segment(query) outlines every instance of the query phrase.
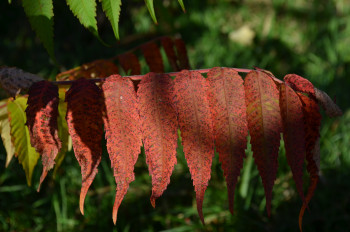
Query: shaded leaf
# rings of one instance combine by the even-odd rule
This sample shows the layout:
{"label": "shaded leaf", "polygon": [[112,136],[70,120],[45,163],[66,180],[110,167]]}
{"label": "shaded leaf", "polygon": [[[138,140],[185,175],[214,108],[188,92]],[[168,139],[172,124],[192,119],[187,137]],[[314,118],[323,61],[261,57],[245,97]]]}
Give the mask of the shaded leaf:
{"label": "shaded leaf", "polygon": [[304,121],[304,117],[302,109],[302,104],[298,96],[291,87],[285,84],[280,84],[280,97],[279,101],[282,119],[283,132],[283,136],[285,147],[287,159],[289,165],[291,169],[293,174],[293,178],[296,184],[297,190],[303,201],[304,201],[303,184],[303,165],[305,157],[306,148],[305,147],[305,138]]}
{"label": "shaded leaf", "polygon": [[175,78],[174,85],[174,100],[178,115],[178,120],[181,132],[183,146],[185,157],[187,161],[192,178],[196,193],[197,209],[201,220],[204,224],[202,209],[204,194],[210,178],[212,159],[214,155],[214,144],[213,131],[209,103],[207,95],[207,84],[205,80],[199,72],[184,70]]}
{"label": "shaded leaf", "polygon": [[181,38],[176,38],[175,41],[174,41],[177,53],[177,56],[179,60],[179,64],[180,70],[187,69],[191,69],[188,58],[186,46],[184,42]]}
{"label": "shaded leaf", "polygon": [[153,207],[155,207],[155,200],[160,197],[170,182],[170,177],[176,163],[177,131],[177,122],[176,113],[171,100],[171,91],[173,82],[170,76],[163,74],[148,73],[144,76],[140,82],[137,94],[138,95],[139,109],[142,128],[143,140],[149,172],[152,177],[152,191],[151,202]]}
{"label": "shaded leaf", "polygon": [[124,196],[128,189],[130,181],[131,182],[135,179],[134,172],[134,166],[137,160],[142,145],[140,128],[139,123],[139,117],[137,109],[137,103],[136,94],[134,90],[133,84],[130,79],[123,78],[119,75],[112,75],[106,79],[102,86],[105,101],[106,113],[104,118],[105,132],[107,143],[107,148],[110,158],[112,167],[114,171],[115,180],[117,184],[115,202],[113,208],[113,221],[116,223],[118,209]]}
{"label": "shaded leaf", "polygon": [[119,28],[118,30],[119,19],[121,8],[121,0],[100,0],[100,1],[102,4],[102,8],[109,20],[112,26],[115,37],[119,40]]}
{"label": "shaded leaf", "polygon": [[153,0],[145,0],[145,3],[151,16],[153,21],[154,21],[155,24],[158,24],[155,13],[154,7]]}
{"label": "shaded leaf", "polygon": [[52,0],[22,0],[22,4],[25,12],[28,18],[32,28],[36,33],[38,37],[43,44],[48,53],[53,60],[55,60],[54,54],[53,31],[53,15],[54,17],[53,9],[53,5]]}
{"label": "shaded leaf", "polygon": [[234,202],[234,193],[236,182],[243,164],[243,159],[245,155],[245,150],[247,143],[248,130],[246,114],[245,95],[243,83],[243,80],[235,70],[228,68],[213,68],[208,72],[209,94],[209,99],[212,116],[215,142],[216,151],[219,153],[219,159],[222,164],[222,168],[225,176],[228,190],[228,195],[230,212],[233,214]]}
{"label": "shaded leaf", "polygon": [[22,89],[28,89],[33,83],[44,80],[40,77],[30,73],[24,72],[23,70],[13,67],[5,67],[7,66],[0,68],[0,82],[1,86],[10,96],[14,97],[18,94],[19,94]]}
{"label": "shaded leaf", "polygon": [[31,144],[41,156],[43,167],[43,169],[38,188],[38,191],[49,170],[53,168],[55,159],[57,154],[61,148],[61,142],[58,136],[57,120],[58,114],[58,87],[50,82],[48,81],[41,81],[33,84],[28,91],[29,94],[27,103],[28,105],[26,110],[27,124],[29,131]]}
{"label": "shaded leaf", "polygon": [[8,99],[7,99],[0,101],[0,130],[2,141],[6,151],[6,162],[5,166],[8,167],[8,166],[11,161],[13,157],[15,152],[15,148],[11,140],[10,127],[8,115],[7,105]]}
{"label": "shaded leaf", "polygon": [[310,175],[310,185],[306,197],[299,214],[299,225],[301,231],[302,229],[302,220],[303,216],[308,204],[313,196],[319,179],[319,170],[320,152],[319,145],[320,135],[321,115],[319,111],[319,107],[317,103],[314,99],[308,97],[302,94],[298,94],[301,100],[303,113],[305,119],[304,123],[305,127],[305,132],[306,138],[305,142],[306,150],[307,170]]}
{"label": "shaded leaf", "polygon": [[179,3],[184,13],[186,13],[186,10],[184,5],[183,0],[178,0]]}
{"label": "shaded leaf", "polygon": [[29,130],[25,124],[27,120],[25,112],[27,102],[27,98],[22,96],[14,100],[9,100],[8,105],[9,118],[10,122],[12,142],[13,142],[15,149],[15,156],[18,158],[20,165],[21,163],[25,172],[28,186],[31,186],[31,182],[33,171],[36,165],[39,158],[39,155],[31,145],[30,140]]}
{"label": "shaded leaf", "polygon": [[150,43],[143,44],[141,47],[141,49],[145,58],[146,62],[148,65],[151,72],[159,73],[163,73],[164,71],[164,67],[162,57],[159,49],[156,43],[154,42],[148,42]]}
{"label": "shaded leaf", "polygon": [[132,53],[125,53],[118,56],[118,60],[123,69],[125,73],[129,73],[129,71],[131,71],[130,74],[133,75],[140,75],[141,73],[141,67],[138,59],[136,55]]}
{"label": "shaded leaf", "polygon": [[174,49],[174,44],[173,40],[169,37],[164,37],[161,39],[161,43],[163,47],[169,62],[174,72],[179,71],[180,71],[179,66],[178,67],[177,61],[178,59]]}
{"label": "shaded leaf", "polygon": [[315,97],[319,103],[320,103],[328,117],[338,117],[342,115],[343,114],[342,111],[328,95],[328,94],[316,88],[315,89]]}
{"label": "shaded leaf", "polygon": [[272,192],[272,190],[276,176],[278,163],[277,161],[280,138],[280,134],[282,130],[281,119],[279,104],[279,93],[274,82],[266,73],[258,71],[250,71],[246,77],[244,82],[246,96],[247,114],[248,126],[251,137],[251,140],[253,155],[261,177],[264,186],[266,199],[266,206],[268,215],[270,215]]}
{"label": "shaded leaf", "polygon": [[92,81],[85,79],[79,79],[73,83],[71,87],[66,93],[67,111],[66,119],[68,124],[68,130],[72,139],[74,152],[81,168],[82,180],[82,184],[80,196],[80,210],[83,215],[84,213],[84,200],[88,190],[94,179],[98,171],[98,166],[101,160],[102,149],[101,144],[103,133],[103,127],[101,103],[101,91]]}

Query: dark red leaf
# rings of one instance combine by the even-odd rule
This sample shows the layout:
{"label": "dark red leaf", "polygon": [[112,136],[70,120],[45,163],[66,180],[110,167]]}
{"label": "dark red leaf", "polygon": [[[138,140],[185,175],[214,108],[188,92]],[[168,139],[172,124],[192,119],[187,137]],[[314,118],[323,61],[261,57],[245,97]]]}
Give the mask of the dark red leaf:
{"label": "dark red leaf", "polygon": [[148,65],[151,72],[160,73],[164,73],[164,67],[162,57],[159,49],[156,43],[154,42],[150,42],[141,46],[141,49],[145,58],[146,62]]}
{"label": "dark red leaf", "polygon": [[305,146],[304,114],[303,116],[302,104],[298,96],[291,87],[285,84],[280,84],[280,98],[279,100],[281,112],[283,129],[283,136],[286,152],[287,159],[288,163],[291,168],[298,192],[304,203],[303,184],[303,165],[306,151]]}
{"label": "dark red leaf", "polygon": [[124,78],[118,75],[113,75],[106,79],[102,86],[105,101],[106,113],[104,120],[105,129],[106,133],[107,147],[114,173],[115,180],[117,184],[115,200],[113,208],[113,221],[116,223],[118,209],[128,189],[130,183],[135,179],[134,172],[134,166],[137,160],[142,145],[140,128],[139,123],[139,117],[137,109],[137,103],[136,94],[134,90],[133,84],[130,79]]}
{"label": "dark red leaf", "polygon": [[80,196],[80,209],[82,214],[84,214],[84,200],[90,186],[98,171],[98,166],[101,160],[102,149],[101,144],[103,133],[103,128],[101,100],[101,91],[95,84],[95,83],[87,79],[79,79],[73,83],[71,87],[66,93],[67,111],[66,119],[68,124],[68,129],[71,136],[75,155],[81,167],[82,180],[82,184]]}
{"label": "dark red leaf", "polygon": [[144,149],[145,147],[146,161],[149,168],[149,172],[152,177],[152,191],[151,202],[154,208],[156,198],[160,197],[170,182],[170,177],[176,163],[177,129],[177,122],[176,113],[170,97],[173,82],[169,76],[165,74],[161,74],[149,73],[143,77],[137,93],[138,97],[140,116],[142,126]]}
{"label": "dark red leaf", "polygon": [[191,69],[188,58],[186,46],[183,40],[179,38],[178,38],[174,40],[176,49],[177,53],[177,56],[179,60],[179,66],[180,70],[187,69]]}
{"label": "dark red leaf", "polygon": [[214,132],[216,150],[219,154],[219,159],[222,164],[222,168],[225,176],[228,190],[229,207],[232,214],[233,214],[234,198],[234,193],[236,182],[243,164],[243,159],[245,155],[245,150],[247,143],[248,128],[246,114],[245,95],[243,81],[239,75],[234,69],[226,68],[213,68],[208,72],[209,92],[209,99],[212,116]]}
{"label": "dark red leaf", "polygon": [[125,73],[128,73],[130,69],[131,71],[130,75],[140,75],[141,73],[141,67],[138,59],[136,55],[132,53],[125,53],[118,56],[118,60],[123,69]]}
{"label": "dark red leaf", "polygon": [[315,92],[313,84],[308,80],[298,75],[294,74],[289,74],[284,77],[284,79],[285,83],[291,86],[294,90],[305,93],[309,94],[314,97],[315,97]]}
{"label": "dark red leaf", "polygon": [[212,160],[214,153],[214,144],[213,131],[209,103],[207,95],[207,84],[205,80],[199,72],[184,70],[175,78],[174,85],[174,99],[176,108],[178,113],[178,117],[181,133],[184,152],[193,181],[196,193],[197,209],[201,220],[204,224],[202,209],[204,194],[210,178]]}
{"label": "dark red leaf", "polygon": [[179,66],[178,67],[177,61],[178,59],[174,49],[174,44],[173,40],[169,37],[163,37],[161,40],[162,45],[167,56],[169,62],[174,72],[180,71]]}
{"label": "dark red leaf", "polygon": [[268,215],[270,215],[272,192],[272,190],[276,176],[278,163],[277,161],[280,139],[280,134],[282,130],[279,103],[279,93],[274,82],[266,73],[257,71],[250,71],[246,77],[244,85],[245,87],[248,126],[251,137],[251,141],[254,159],[259,171],[264,186],[266,199],[266,206]]}
{"label": "dark red leaf", "polygon": [[27,124],[30,134],[30,138],[31,144],[42,157],[43,169],[38,190],[40,190],[40,186],[50,169],[52,169],[55,163],[55,158],[61,148],[61,142],[58,136],[58,127],[57,123],[58,111],[58,104],[59,100],[58,95],[58,87],[47,81],[41,81],[33,84],[28,91],[28,106],[26,110]]}

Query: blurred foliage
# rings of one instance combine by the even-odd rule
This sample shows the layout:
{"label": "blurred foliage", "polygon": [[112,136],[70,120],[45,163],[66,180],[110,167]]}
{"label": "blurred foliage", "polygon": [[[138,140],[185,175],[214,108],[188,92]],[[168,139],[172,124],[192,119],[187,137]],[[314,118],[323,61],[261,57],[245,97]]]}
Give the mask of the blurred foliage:
{"label": "blurred foliage", "polygon": [[[207,68],[219,66],[250,68],[254,65],[269,70],[280,78],[289,73],[296,73],[309,79],[319,88],[336,98],[338,104],[344,111],[344,116],[336,119],[324,118],[321,133],[321,180],[304,218],[304,231],[347,231],[350,227],[350,154],[350,105],[349,98],[350,78],[350,0],[216,0],[195,0],[185,1],[187,13],[183,13],[177,1],[164,0],[154,2],[159,25],[154,25],[142,0],[138,0],[123,1],[120,22],[120,41],[115,41],[112,29],[99,6],[97,13],[98,28],[102,39],[113,46],[105,47],[87,30],[82,27],[69,10],[64,1],[55,1],[55,52],[59,66],[55,66],[31,29],[19,1],[13,1],[10,6],[5,0],[0,2],[0,20],[2,28],[0,32],[0,65],[15,66],[51,79],[59,72],[96,59],[112,57],[159,35],[181,35],[187,44],[192,68]],[[81,179],[79,166],[72,152],[68,153],[55,178],[50,174],[43,184],[41,193],[35,191],[43,167],[37,166],[33,175],[34,187],[27,187],[24,173],[16,159],[5,169],[5,149],[1,148],[0,161],[0,231],[172,231],[298,231],[298,217],[301,201],[296,192],[294,183],[281,145],[279,160],[279,169],[273,195],[272,214],[269,219],[266,214],[263,188],[248,145],[244,168],[236,190],[234,216],[229,214],[225,180],[216,154],[212,168],[212,177],[205,195],[203,210],[207,226],[201,225],[197,212],[191,178],[181,148],[178,148],[178,161],[167,190],[157,201],[157,207],[153,209],[149,201],[151,193],[151,182],[145,162],[145,157],[142,152],[135,167],[136,177],[119,209],[117,227],[112,224],[112,209],[115,192],[115,183],[106,151],[105,150],[98,174],[86,199],[84,216],[80,215],[78,203]],[[305,173],[305,190],[308,185],[308,179]],[[0,91],[2,99],[6,95]]]}

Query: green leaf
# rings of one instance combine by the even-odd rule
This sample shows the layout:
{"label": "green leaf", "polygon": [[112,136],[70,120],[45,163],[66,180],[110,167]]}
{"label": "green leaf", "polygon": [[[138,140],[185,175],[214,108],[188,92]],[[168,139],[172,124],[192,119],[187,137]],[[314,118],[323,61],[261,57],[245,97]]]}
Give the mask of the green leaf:
{"label": "green leaf", "polygon": [[184,5],[183,0],[178,0],[179,3],[184,13],[186,13],[186,10]]}
{"label": "green leaf", "polygon": [[8,108],[12,140],[15,147],[15,154],[19,161],[22,165],[25,172],[28,186],[31,186],[31,181],[34,168],[36,165],[39,158],[39,155],[31,145],[30,140],[28,127],[25,125],[27,118],[26,120],[25,108],[26,110],[27,98],[22,96],[17,98],[14,100],[8,100]]}
{"label": "green leaf", "polygon": [[152,18],[155,24],[158,24],[155,13],[154,9],[153,0],[145,0],[145,3]]}
{"label": "green leaf", "polygon": [[32,28],[36,33],[36,34],[44,46],[51,58],[55,61],[54,53],[53,32],[53,15],[54,17],[53,9],[53,5],[52,0],[22,0],[22,4],[25,12],[28,18]]}
{"label": "green leaf", "polygon": [[67,123],[65,119],[67,108],[67,103],[63,100],[65,100],[65,94],[66,90],[60,87],[59,92],[59,104],[58,109],[59,113],[57,121],[58,127],[58,135],[62,143],[62,147],[60,151],[57,155],[55,161],[55,165],[53,175],[56,176],[57,172],[63,161],[68,150],[68,141],[69,136]]}
{"label": "green leaf", "polygon": [[121,8],[121,0],[100,0],[101,4],[102,2],[102,7],[112,26],[114,33],[115,37],[119,40],[119,31],[118,27],[119,19]]}
{"label": "green leaf", "polygon": [[6,99],[1,101],[0,102],[0,131],[3,144],[6,150],[7,155],[6,158],[6,167],[8,166],[15,152],[15,149],[13,145],[11,140],[10,127],[8,116],[7,103],[8,99]]}

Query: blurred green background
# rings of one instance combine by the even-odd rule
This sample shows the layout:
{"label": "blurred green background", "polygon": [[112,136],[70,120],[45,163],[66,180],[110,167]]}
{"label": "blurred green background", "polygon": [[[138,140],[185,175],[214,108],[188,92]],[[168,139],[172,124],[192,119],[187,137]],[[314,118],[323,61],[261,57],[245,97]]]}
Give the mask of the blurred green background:
{"label": "blurred green background", "polygon": [[[154,25],[142,0],[123,1],[120,23],[120,41],[116,42],[110,25],[99,5],[97,15],[100,37],[114,46],[105,48],[94,36],[81,26],[63,1],[54,1],[55,51],[60,67],[54,65],[31,29],[20,2],[15,0],[10,4],[6,1],[0,1],[0,65],[15,66],[51,79],[58,73],[87,62],[102,58],[109,58],[160,35],[181,35],[187,45],[192,68],[210,68],[216,66],[251,68],[255,66],[269,70],[280,78],[289,73],[295,73],[307,78],[337,101],[345,115],[335,119],[323,118],[321,132],[321,180],[304,218],[304,231],[349,231],[350,227],[350,109],[350,0],[250,0],[192,0],[184,1],[187,11],[185,15],[175,0],[154,1],[159,25]],[[201,224],[197,214],[191,178],[180,146],[178,150],[178,162],[171,178],[171,182],[162,197],[157,200],[157,206],[154,210],[149,201],[151,193],[151,181],[142,152],[135,167],[136,179],[132,184],[120,207],[116,227],[112,221],[112,209],[115,192],[115,183],[106,151],[104,152],[98,175],[92,185],[85,201],[85,217],[80,214],[78,204],[81,181],[80,168],[72,152],[68,153],[55,179],[50,172],[39,193],[35,192],[42,169],[41,163],[36,167],[33,178],[34,186],[27,187],[24,172],[15,158],[5,170],[6,153],[1,145],[0,162],[0,231],[213,231],[298,231],[298,218],[301,201],[296,191],[291,172],[287,165],[283,145],[280,150],[278,175],[273,193],[272,214],[269,218],[266,213],[263,187],[248,146],[245,162],[236,190],[234,215],[229,214],[225,180],[216,154],[213,162],[211,179],[205,195],[203,209],[206,225]],[[308,176],[305,172],[305,191],[308,185]],[[6,98],[5,94],[1,91],[1,98]]]}

